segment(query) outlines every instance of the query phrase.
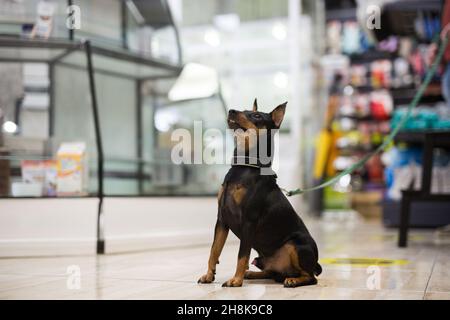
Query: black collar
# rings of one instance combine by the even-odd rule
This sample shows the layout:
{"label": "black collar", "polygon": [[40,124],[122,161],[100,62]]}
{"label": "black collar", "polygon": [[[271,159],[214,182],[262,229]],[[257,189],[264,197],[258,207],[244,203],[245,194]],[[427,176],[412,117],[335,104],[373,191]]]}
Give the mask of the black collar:
{"label": "black collar", "polygon": [[258,169],[269,169],[271,170],[271,174],[269,175],[274,175],[276,179],[277,176],[275,172],[271,169],[272,162],[270,161],[269,163],[265,164],[261,163],[260,159],[255,157],[244,156],[240,156],[234,155],[231,161],[231,165],[232,167],[237,166],[252,167]]}

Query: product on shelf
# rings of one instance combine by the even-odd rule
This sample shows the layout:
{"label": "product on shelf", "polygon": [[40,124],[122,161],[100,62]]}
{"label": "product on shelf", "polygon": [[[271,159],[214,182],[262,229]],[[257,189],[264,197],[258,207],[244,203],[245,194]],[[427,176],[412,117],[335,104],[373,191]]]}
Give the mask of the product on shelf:
{"label": "product on shelf", "polygon": [[[448,108],[443,105],[440,107],[430,107],[420,106],[413,110],[410,116],[404,125],[403,130],[427,130],[434,129],[438,130],[443,129],[450,129],[450,119],[448,116]],[[402,106],[396,109],[391,120],[391,128],[396,127],[407,111],[407,106]]]}
{"label": "product on shelf", "polygon": [[86,144],[82,142],[68,142],[60,144],[57,154],[57,195],[80,195],[86,192],[88,184],[88,164],[87,159]]}
{"label": "product on shelf", "polygon": [[[415,190],[421,189],[422,169],[422,161],[423,151],[421,147],[407,146],[409,147],[402,146],[392,148],[383,155],[383,161],[386,166],[384,173],[387,189],[387,199],[401,200],[401,191],[411,187]],[[448,152],[437,148],[434,152],[434,161],[433,163],[431,193],[450,193],[450,185],[448,181],[450,181],[450,156]]]}
{"label": "product on shelf", "polygon": [[386,59],[381,60],[377,60],[372,62],[370,67],[371,71],[371,84],[373,88],[387,88],[391,86],[391,79],[392,65],[391,61]]}
{"label": "product on shelf", "polygon": [[409,87],[414,84],[413,83],[414,78],[413,77],[410,72],[410,66],[407,60],[401,57],[399,57],[394,60],[393,68],[394,70],[394,76],[392,80],[392,86],[395,88]]}
{"label": "product on shelf", "polygon": [[340,22],[338,21],[332,21],[328,23],[327,28],[327,38],[328,50],[330,54],[337,54],[341,53],[341,32],[342,26]]}
{"label": "product on shelf", "polygon": [[360,41],[361,41],[359,24],[355,21],[345,21],[344,24],[342,34],[342,51],[347,54],[357,53],[361,51]]}
{"label": "product on shelf", "polygon": [[49,1],[39,1],[37,7],[37,14],[38,14],[36,22],[30,34],[31,38],[36,38],[34,37],[48,39],[52,31],[53,25],[53,18],[56,7],[56,3]]}
{"label": "product on shelf", "polygon": [[[40,188],[39,196],[43,195],[48,196],[56,196],[56,186],[57,166],[57,162],[54,160],[23,160],[21,163],[22,180],[23,184],[31,184],[36,186],[29,188],[35,189]],[[26,189],[30,186],[22,186],[22,184],[19,188]]]}
{"label": "product on shelf", "polygon": [[39,184],[42,194],[43,190],[45,181],[45,173],[43,163],[43,161],[37,160],[23,160],[21,162],[22,182],[28,184]]}
{"label": "product on shelf", "polygon": [[392,97],[387,90],[379,90],[371,92],[370,97],[370,105],[372,116],[376,119],[380,120],[384,120],[389,119],[391,114],[393,110],[393,102]]}
{"label": "product on shelf", "polygon": [[367,78],[368,68],[363,64],[355,64],[351,66],[350,71],[350,83],[352,86],[359,87],[366,86],[368,85]]}

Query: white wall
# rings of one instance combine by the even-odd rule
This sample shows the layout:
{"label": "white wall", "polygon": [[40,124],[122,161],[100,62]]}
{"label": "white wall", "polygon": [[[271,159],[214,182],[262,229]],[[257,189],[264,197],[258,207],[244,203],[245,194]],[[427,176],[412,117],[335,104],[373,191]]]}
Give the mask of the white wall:
{"label": "white wall", "polygon": [[[215,197],[162,197],[130,198],[119,197],[104,199],[106,253],[180,246],[188,246],[206,244],[211,244],[213,237],[213,233],[217,212],[217,203]],[[29,256],[52,255],[95,254],[96,240],[97,210],[98,200],[94,198],[72,199],[58,199],[0,199],[0,257],[11,256]]]}
{"label": "white wall", "polygon": [[75,254],[95,253],[97,206],[97,199],[93,198],[84,199],[0,199],[0,256],[21,256],[44,255]]}
{"label": "white wall", "polygon": [[215,197],[167,197],[121,198],[109,198],[105,200],[104,210],[105,214],[105,235],[107,252],[117,252],[156,248],[210,244],[213,238],[213,232],[217,215],[217,201]]}
{"label": "white wall", "polygon": [[[217,201],[215,197],[115,197],[104,199],[104,231],[106,243],[106,253],[111,253],[185,246],[211,245],[217,213]],[[98,200],[94,198],[55,198],[53,199],[0,199],[0,257],[28,256],[95,254]],[[238,241],[231,232],[228,241]],[[296,200],[301,197],[294,197],[289,200]]]}

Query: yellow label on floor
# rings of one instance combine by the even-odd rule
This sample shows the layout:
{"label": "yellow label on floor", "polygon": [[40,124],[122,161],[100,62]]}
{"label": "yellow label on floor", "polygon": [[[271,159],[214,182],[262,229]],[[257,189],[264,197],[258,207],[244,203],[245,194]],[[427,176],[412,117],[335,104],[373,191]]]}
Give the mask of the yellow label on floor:
{"label": "yellow label on floor", "polygon": [[392,259],[372,258],[324,258],[319,261],[321,264],[340,265],[349,265],[362,267],[366,267],[374,265],[381,266],[404,265],[410,262],[407,260],[396,259],[396,260]]}

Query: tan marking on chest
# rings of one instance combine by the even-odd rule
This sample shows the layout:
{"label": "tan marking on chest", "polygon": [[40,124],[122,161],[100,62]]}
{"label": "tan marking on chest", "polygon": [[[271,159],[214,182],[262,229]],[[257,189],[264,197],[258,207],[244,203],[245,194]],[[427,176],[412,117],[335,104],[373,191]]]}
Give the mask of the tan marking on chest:
{"label": "tan marking on chest", "polygon": [[225,187],[221,186],[218,192],[217,199],[220,206],[220,202],[223,195],[224,188]]}
{"label": "tan marking on chest", "polygon": [[230,194],[232,197],[236,205],[240,205],[242,202],[242,201],[246,194],[247,190],[243,185],[239,184],[235,184],[231,186],[230,190]]}

